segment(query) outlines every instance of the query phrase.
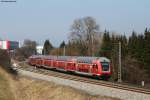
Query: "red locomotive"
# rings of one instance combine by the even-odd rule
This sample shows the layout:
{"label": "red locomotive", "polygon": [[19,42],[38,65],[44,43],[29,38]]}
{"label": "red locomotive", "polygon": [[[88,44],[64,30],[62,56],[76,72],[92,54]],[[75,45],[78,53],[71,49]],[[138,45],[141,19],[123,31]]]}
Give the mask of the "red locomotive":
{"label": "red locomotive", "polygon": [[112,72],[110,60],[104,57],[85,57],[69,56],[52,56],[48,55],[50,56],[36,55],[32,55],[34,56],[29,57],[28,62],[30,65],[35,66],[43,67],[48,68],[54,68],[58,70],[68,71],[75,72],[75,73],[87,75],[92,76],[97,76],[95,77],[103,79],[107,79],[111,76]]}

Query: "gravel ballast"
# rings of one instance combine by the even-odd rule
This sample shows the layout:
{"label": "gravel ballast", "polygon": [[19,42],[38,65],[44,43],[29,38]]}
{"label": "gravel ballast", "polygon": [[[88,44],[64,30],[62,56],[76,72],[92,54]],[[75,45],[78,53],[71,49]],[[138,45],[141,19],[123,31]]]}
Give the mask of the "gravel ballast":
{"label": "gravel ballast", "polygon": [[19,69],[18,72],[22,75],[28,76],[34,78],[48,81],[55,82],[57,84],[65,85],[68,86],[78,89],[85,91],[93,95],[101,95],[113,97],[119,98],[125,100],[150,100],[150,95],[146,94],[140,93],[124,90],[112,88],[98,85],[96,85],[88,83],[81,82],[65,79],[60,78],[51,76],[44,75],[31,72],[22,70]]}

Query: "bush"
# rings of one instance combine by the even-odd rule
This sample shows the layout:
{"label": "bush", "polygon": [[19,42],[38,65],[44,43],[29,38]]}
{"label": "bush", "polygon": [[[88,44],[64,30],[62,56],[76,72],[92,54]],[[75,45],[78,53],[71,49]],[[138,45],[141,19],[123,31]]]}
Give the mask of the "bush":
{"label": "bush", "polygon": [[0,48],[0,66],[9,73],[14,74],[12,75],[17,75],[17,71],[13,70],[12,66],[11,65],[11,57],[10,59],[9,54],[7,50],[1,50]]}

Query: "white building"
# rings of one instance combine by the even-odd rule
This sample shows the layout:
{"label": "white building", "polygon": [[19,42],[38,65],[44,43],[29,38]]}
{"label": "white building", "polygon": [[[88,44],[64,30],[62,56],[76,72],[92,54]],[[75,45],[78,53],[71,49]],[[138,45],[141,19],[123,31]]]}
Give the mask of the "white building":
{"label": "white building", "polygon": [[36,46],[37,54],[42,54],[43,46]]}

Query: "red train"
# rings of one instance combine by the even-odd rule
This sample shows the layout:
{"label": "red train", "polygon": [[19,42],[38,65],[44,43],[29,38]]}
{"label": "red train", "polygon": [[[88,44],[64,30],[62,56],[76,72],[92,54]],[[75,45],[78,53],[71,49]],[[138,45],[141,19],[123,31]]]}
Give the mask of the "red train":
{"label": "red train", "polygon": [[34,55],[30,57],[29,56],[28,63],[33,66],[38,66],[48,68],[54,68],[58,70],[68,71],[75,72],[75,73],[87,75],[92,76],[103,79],[107,79],[110,78],[110,77],[112,73],[112,69],[111,65],[110,60],[104,57],[85,57],[69,56],[52,56],[48,55],[50,56],[36,55]]}

